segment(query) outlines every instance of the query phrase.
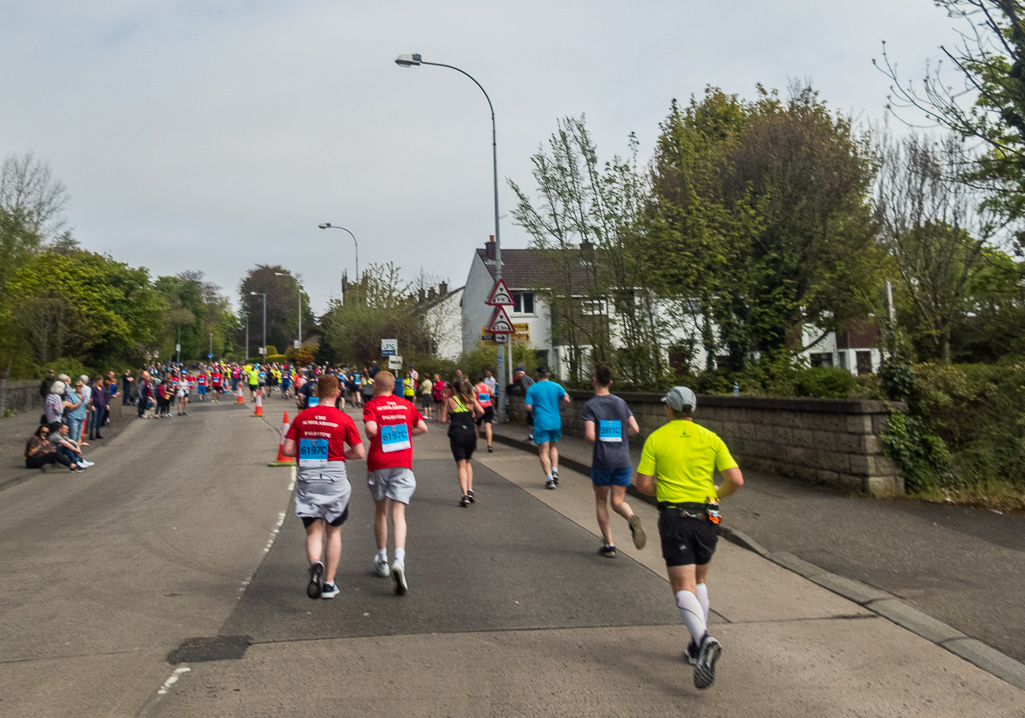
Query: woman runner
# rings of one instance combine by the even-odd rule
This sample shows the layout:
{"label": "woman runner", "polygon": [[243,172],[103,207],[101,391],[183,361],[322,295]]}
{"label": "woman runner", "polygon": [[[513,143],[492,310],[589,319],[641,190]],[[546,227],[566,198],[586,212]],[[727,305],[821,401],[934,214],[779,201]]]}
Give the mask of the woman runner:
{"label": "woman runner", "polygon": [[451,449],[457,468],[458,478],[462,492],[462,497],[459,506],[466,507],[475,500],[472,484],[473,478],[471,459],[477,444],[477,431],[474,418],[483,415],[484,411],[477,400],[469,383],[464,378],[457,378],[452,387],[452,396],[446,401],[450,423],[448,433]]}

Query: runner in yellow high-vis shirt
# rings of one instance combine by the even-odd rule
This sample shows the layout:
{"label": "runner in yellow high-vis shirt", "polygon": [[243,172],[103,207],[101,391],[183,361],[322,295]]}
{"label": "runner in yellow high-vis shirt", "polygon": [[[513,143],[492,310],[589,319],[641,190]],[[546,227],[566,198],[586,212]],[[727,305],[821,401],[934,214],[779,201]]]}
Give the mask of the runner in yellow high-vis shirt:
{"label": "runner in yellow high-vis shirt", "polygon": [[[687,649],[688,660],[695,665],[694,684],[699,690],[711,686],[715,678],[715,665],[722,652],[720,643],[707,633],[709,602],[706,579],[710,563],[716,547],[720,517],[718,499],[732,495],[743,485],[742,473],[722,440],[713,432],[693,422],[692,415],[697,403],[695,393],[686,387],[676,386],[662,399],[669,422],[650,434],[644,445],[637,469],[636,486],[641,493],[657,496],[660,515],[658,525],[667,571],[678,610],[692,637]],[[714,473],[717,469],[725,477],[722,486],[717,489],[714,483]]]}

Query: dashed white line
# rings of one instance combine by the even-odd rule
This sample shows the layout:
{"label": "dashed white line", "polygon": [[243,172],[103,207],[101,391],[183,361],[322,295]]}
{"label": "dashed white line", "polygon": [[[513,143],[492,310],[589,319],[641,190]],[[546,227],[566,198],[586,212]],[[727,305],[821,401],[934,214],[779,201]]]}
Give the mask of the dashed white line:
{"label": "dashed white line", "polygon": [[176,683],[181,675],[192,670],[187,666],[182,666],[175,669],[169,678],[164,682],[162,686],[158,691],[158,695],[163,695],[167,693],[170,687]]}

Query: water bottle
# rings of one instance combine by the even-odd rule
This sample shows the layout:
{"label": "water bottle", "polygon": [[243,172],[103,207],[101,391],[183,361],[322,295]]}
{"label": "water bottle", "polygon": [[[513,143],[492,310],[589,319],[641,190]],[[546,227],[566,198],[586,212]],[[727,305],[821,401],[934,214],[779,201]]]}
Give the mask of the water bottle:
{"label": "water bottle", "polygon": [[736,381],[733,386],[733,396],[737,397],[738,395],[739,397],[739,385]]}

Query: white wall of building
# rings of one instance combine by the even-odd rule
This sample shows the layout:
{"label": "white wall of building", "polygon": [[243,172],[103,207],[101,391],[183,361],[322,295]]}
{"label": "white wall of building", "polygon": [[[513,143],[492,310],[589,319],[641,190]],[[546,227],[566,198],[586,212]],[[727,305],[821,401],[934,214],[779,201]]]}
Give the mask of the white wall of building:
{"label": "white wall of building", "polygon": [[425,321],[438,343],[437,354],[441,358],[457,360],[462,352],[462,321],[461,304],[465,289],[459,289],[449,293],[446,297],[425,312]]}

